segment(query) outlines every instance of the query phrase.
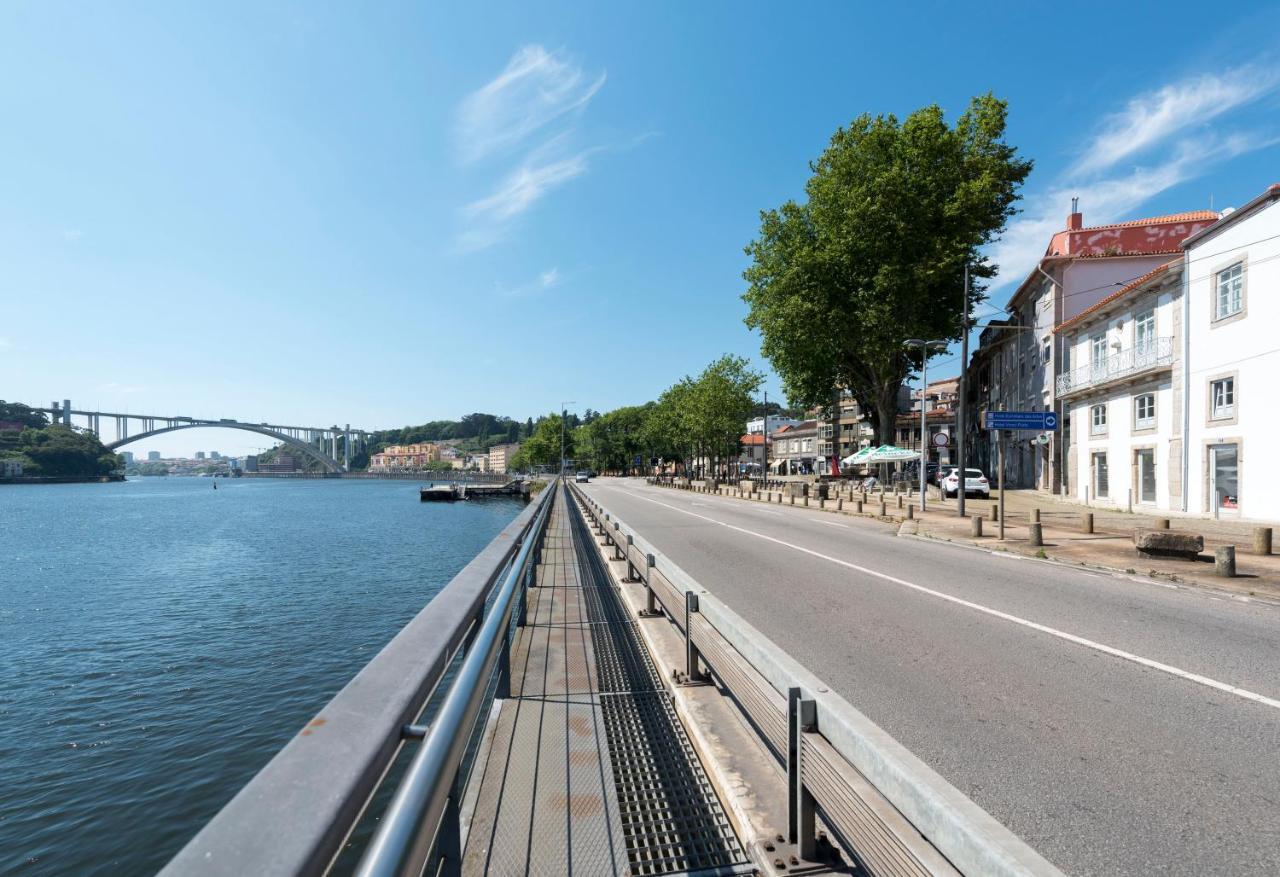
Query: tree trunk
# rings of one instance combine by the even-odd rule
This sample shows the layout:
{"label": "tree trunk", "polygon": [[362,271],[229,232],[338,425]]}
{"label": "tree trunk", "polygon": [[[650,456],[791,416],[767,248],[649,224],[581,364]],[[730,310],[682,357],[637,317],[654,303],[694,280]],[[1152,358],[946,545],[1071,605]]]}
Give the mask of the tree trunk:
{"label": "tree trunk", "polygon": [[876,405],[877,421],[877,444],[894,444],[896,437],[896,422],[900,382],[892,382],[878,386],[877,391]]}

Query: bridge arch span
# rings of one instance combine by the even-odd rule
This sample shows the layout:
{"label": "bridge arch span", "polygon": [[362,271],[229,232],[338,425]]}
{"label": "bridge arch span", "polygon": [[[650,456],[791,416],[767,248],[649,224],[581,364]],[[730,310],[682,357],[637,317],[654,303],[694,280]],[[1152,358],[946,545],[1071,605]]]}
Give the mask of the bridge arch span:
{"label": "bridge arch span", "polygon": [[339,473],[345,471],[337,461],[326,456],[312,445],[262,425],[231,421],[196,421],[176,424],[151,430],[124,438],[105,445],[107,449],[112,451],[129,444],[165,433],[192,428],[226,428],[254,432],[277,440],[311,460],[321,464],[327,472]]}

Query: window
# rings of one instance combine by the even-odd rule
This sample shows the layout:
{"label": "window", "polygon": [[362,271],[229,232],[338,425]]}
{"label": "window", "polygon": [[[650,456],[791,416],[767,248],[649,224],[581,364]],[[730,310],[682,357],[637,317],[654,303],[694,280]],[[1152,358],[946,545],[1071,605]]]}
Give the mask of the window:
{"label": "window", "polygon": [[1042,351],[1042,362],[1047,365],[1051,359],[1051,343],[1046,339],[1043,344]]}
{"label": "window", "polygon": [[1090,341],[1091,357],[1091,363],[1095,369],[1100,369],[1104,367],[1107,357],[1107,341],[1105,333],[1100,333],[1093,336]]}
{"label": "window", "polygon": [[1094,494],[1096,498],[1105,499],[1109,497],[1109,482],[1107,453],[1096,453],[1092,454],[1093,467]]}
{"label": "window", "polygon": [[1224,378],[1211,382],[1211,419],[1227,419],[1234,416],[1234,378]]}
{"label": "window", "polygon": [[1140,449],[1135,452],[1135,465],[1137,470],[1138,490],[1138,502],[1143,503],[1156,503],[1155,451],[1151,449]]}
{"label": "window", "polygon": [[1135,319],[1135,347],[1138,354],[1153,352],[1155,347],[1155,310],[1148,310],[1137,315]]}
{"label": "window", "polygon": [[1214,318],[1220,320],[1238,313],[1243,309],[1243,262],[1239,262],[1222,271],[1217,273]]}
{"label": "window", "polygon": [[1091,435],[1105,435],[1107,432],[1107,408],[1105,403],[1092,406],[1090,410],[1091,416]]}
{"label": "window", "polygon": [[1155,427],[1155,396],[1152,392],[1136,396],[1134,400],[1134,424],[1136,429],[1146,429]]}

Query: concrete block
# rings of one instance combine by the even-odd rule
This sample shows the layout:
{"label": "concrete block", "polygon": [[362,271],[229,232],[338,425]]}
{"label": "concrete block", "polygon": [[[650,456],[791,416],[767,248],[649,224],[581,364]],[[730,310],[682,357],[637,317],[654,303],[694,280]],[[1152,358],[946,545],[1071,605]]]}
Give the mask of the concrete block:
{"label": "concrete block", "polygon": [[1253,530],[1253,553],[1257,555],[1269,556],[1272,552],[1273,535],[1271,527],[1258,527]]}
{"label": "concrete block", "polygon": [[1029,524],[1029,541],[1030,545],[1036,547],[1043,546],[1042,524],[1039,522],[1033,522]]}
{"label": "concrete block", "polygon": [[1134,545],[1140,555],[1155,557],[1177,557],[1187,559],[1195,559],[1204,549],[1204,540],[1202,536],[1188,533],[1168,530],[1148,530],[1136,529],[1134,533]]}
{"label": "concrete block", "polygon": [[1215,550],[1215,574],[1222,577],[1234,577],[1236,574],[1236,551],[1235,546],[1231,545],[1221,547]]}

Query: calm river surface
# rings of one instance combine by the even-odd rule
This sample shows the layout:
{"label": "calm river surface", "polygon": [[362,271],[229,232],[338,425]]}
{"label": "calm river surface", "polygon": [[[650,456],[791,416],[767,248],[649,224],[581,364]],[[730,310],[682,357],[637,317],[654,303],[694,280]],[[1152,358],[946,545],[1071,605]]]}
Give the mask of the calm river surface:
{"label": "calm river surface", "polygon": [[419,502],[415,482],[335,480],[235,480],[200,478],[145,478],[114,484],[0,487],[0,874],[151,874],[209,818],[524,506],[514,498],[452,504]]}

